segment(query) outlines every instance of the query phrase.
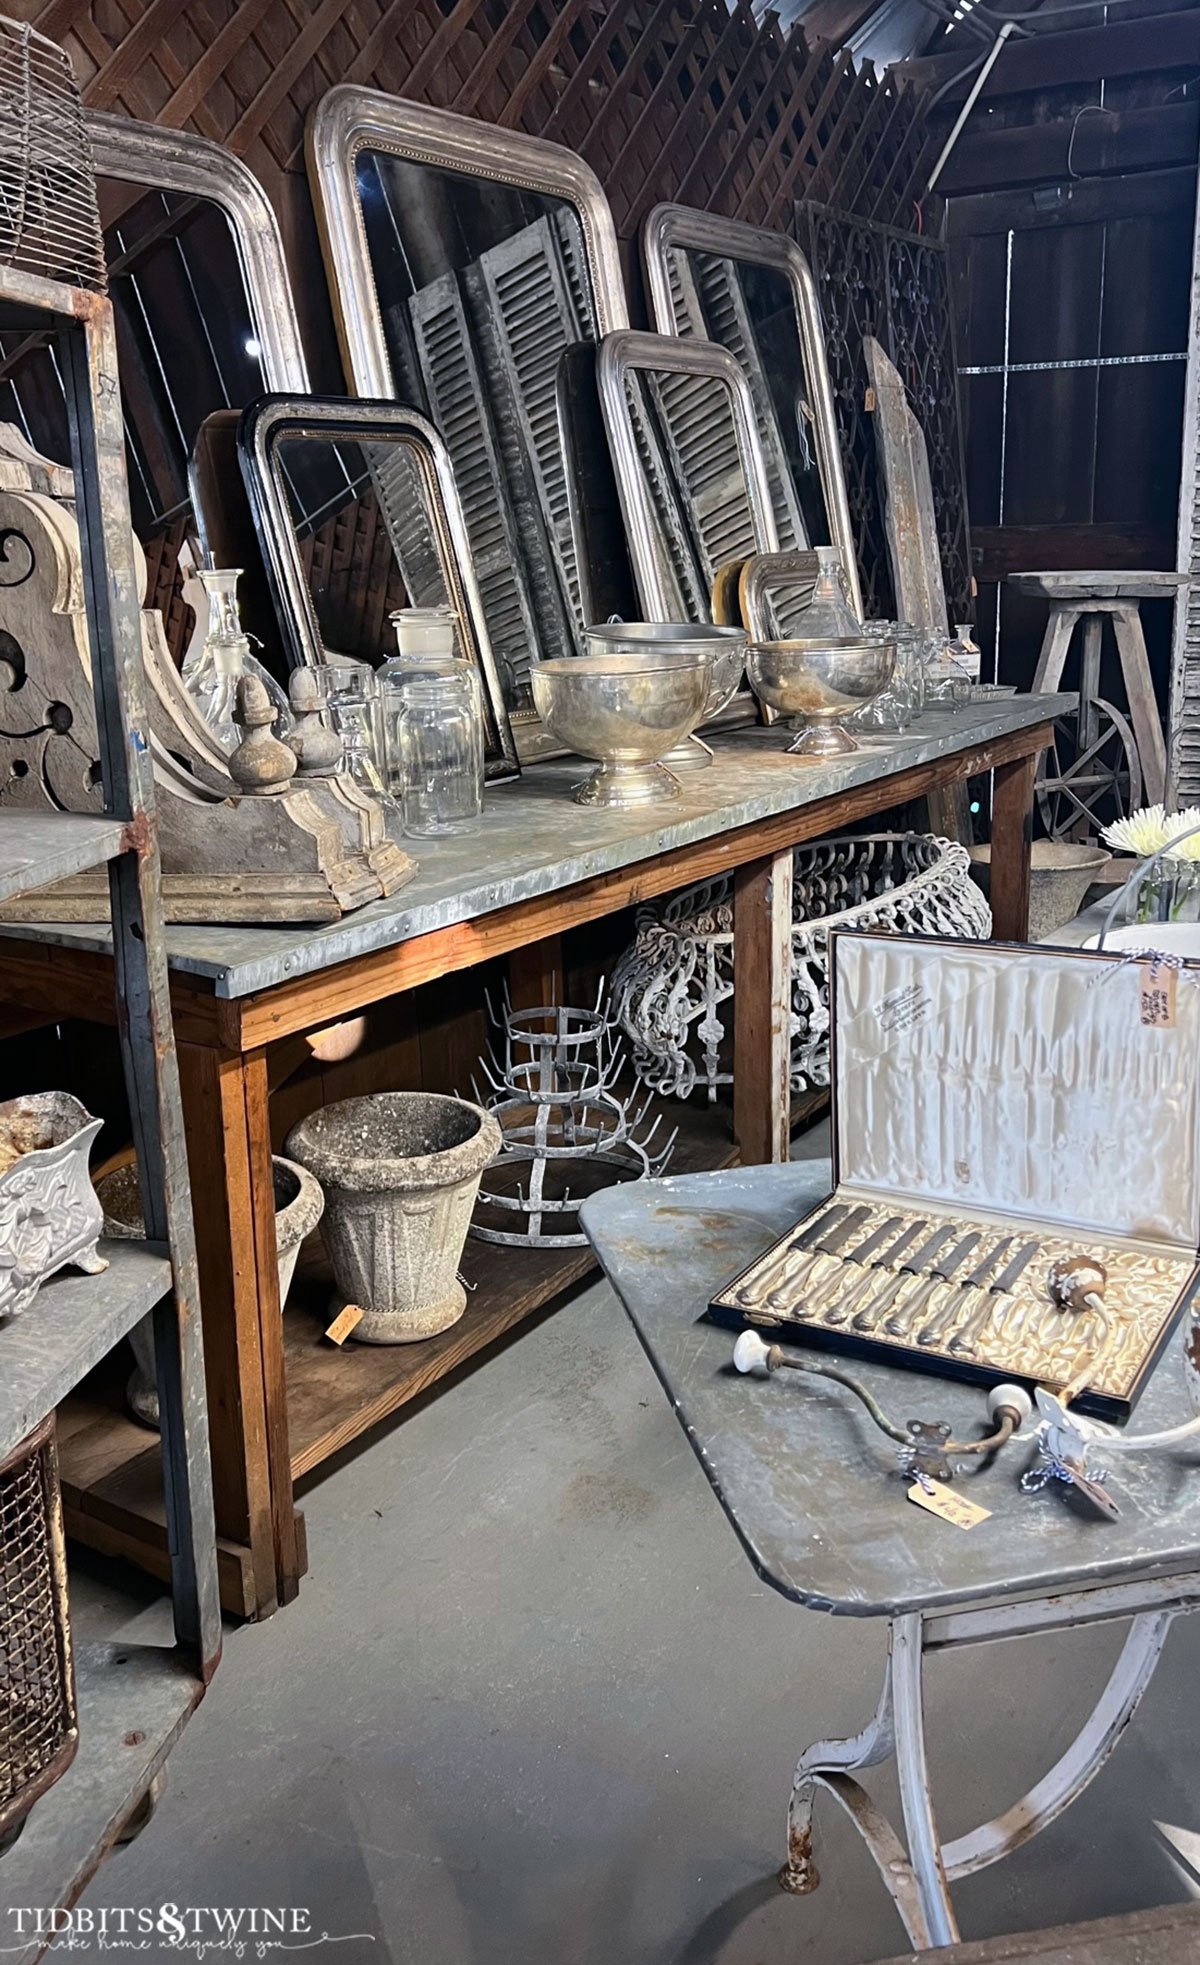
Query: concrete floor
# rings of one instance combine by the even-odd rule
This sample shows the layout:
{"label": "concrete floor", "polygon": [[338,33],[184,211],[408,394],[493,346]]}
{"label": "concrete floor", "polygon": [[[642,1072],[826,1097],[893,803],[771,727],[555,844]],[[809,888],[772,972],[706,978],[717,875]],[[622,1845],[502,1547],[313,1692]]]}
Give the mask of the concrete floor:
{"label": "concrete floor", "polygon": [[[800,1901],[775,1888],[792,1762],[811,1737],[857,1730],[875,1706],[884,1631],[799,1610],[761,1585],[740,1549],[613,1295],[598,1283],[327,1476],[304,1496],[312,1568],[296,1604],[262,1627],[233,1630],[215,1686],[172,1760],[169,1791],[143,1838],[107,1863],[83,1901],[106,1904],[308,1905],[316,1931],[364,1935],[327,1952],[328,1959],[441,1965],[855,1965],[903,1950],[903,1935],[863,1848],[836,1810],[819,1816],[820,1891]],[[1180,1621],[1132,1731],[1088,1794],[1035,1844],[957,1890],[964,1936],[982,1936],[1164,1903],[1190,1894],[1188,1853],[1200,1864],[1200,1618]],[[932,1764],[944,1832],[956,1833],[1015,1798],[1064,1746],[1092,1703],[1121,1639],[1114,1629],[959,1653],[930,1671]],[[126,1633],[149,1631],[162,1611],[148,1606]],[[1181,1860],[1156,1822],[1179,1838]]]}

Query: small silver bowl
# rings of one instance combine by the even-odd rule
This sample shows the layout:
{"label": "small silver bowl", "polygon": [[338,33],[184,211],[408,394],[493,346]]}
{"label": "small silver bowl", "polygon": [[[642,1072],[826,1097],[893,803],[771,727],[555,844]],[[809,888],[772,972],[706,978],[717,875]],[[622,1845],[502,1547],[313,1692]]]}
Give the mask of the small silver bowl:
{"label": "small silver bowl", "polygon": [[[745,666],[747,635],[744,628],[703,623],[614,622],[587,628],[585,634],[590,654],[623,653],[710,653],[713,659],[711,688],[699,722],[702,726],[728,705],[740,686]],[[712,749],[699,737],[692,734],[668,753],[664,761],[672,771],[706,768],[712,761]]]}
{"label": "small silver bowl", "polygon": [[896,642],[849,639],[842,641],[794,639],[751,643],[747,651],[747,673],[757,698],[802,731],[787,754],[822,759],[857,751],[860,747],[841,720],[880,693],[891,678],[896,656]]}
{"label": "small silver bowl", "polygon": [[708,649],[698,654],[616,654],[562,658],[533,664],[529,672],[536,712],[554,736],[582,756],[598,760],[601,768],[572,791],[577,803],[613,807],[628,807],[678,798],[681,786],[660,760],[693,729],[701,717],[711,689],[712,653]]}

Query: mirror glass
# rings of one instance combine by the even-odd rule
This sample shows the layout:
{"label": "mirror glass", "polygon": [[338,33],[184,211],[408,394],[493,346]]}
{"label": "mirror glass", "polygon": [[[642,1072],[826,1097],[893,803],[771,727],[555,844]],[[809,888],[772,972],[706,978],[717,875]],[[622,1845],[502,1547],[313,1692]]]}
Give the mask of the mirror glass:
{"label": "mirror glass", "polygon": [[818,463],[811,392],[802,353],[792,284],[784,273],[770,267],[669,244],[666,248],[676,333],[711,339],[734,355],[749,382],[766,463],[780,547],[786,549],[831,543],[829,514]]}
{"label": "mirror glass", "polygon": [[[148,560],[147,604],[160,609],[172,657],[181,662],[192,620],[182,601],[178,557],[192,524],[187,465],[201,424],[212,412],[245,404],[263,392],[265,379],[233,234],[225,212],[208,200],[102,177],[97,186],[116,324],[132,521]],[[14,423],[36,450],[60,463],[70,462],[70,441],[65,398],[45,315],[25,319],[10,305],[0,308],[0,420]]]}
{"label": "mirror glass", "polygon": [[528,672],[535,651],[547,657],[581,649],[584,617],[556,400],[571,348],[596,341],[597,321],[582,225],[573,204],[508,184],[365,149],[356,158],[356,182],[396,395],[426,413],[445,438],[454,468],[486,620],[507,704],[515,719],[534,717]]}
{"label": "mirror glass", "polygon": [[421,498],[419,475],[407,445],[335,443],[310,433],[284,436],[274,450],[324,660],[347,657],[376,666],[398,652],[390,614],[407,605],[454,604],[438,557],[435,537]]}
{"label": "mirror glass", "polygon": [[712,619],[712,592],[722,569],[755,553],[760,546],[728,388],[718,378],[650,370],[627,372],[625,379],[626,408],[636,435],[657,522],[659,563],[666,581],[668,603],[681,609],[667,618],[704,622]]}

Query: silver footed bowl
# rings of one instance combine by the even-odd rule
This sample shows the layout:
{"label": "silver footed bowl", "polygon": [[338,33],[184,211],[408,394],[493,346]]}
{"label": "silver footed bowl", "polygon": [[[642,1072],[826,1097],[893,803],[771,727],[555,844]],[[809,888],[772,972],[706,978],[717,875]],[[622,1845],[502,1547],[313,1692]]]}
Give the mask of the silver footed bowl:
{"label": "silver footed bowl", "polygon": [[[739,689],[745,667],[747,636],[744,628],[705,623],[613,622],[584,630],[590,653],[628,652],[633,653],[702,653],[707,649],[712,655],[712,682],[699,723],[704,724],[726,707]],[[712,763],[712,751],[700,738],[692,734],[673,749],[664,760],[673,771],[703,768]]]}
{"label": "silver footed bowl", "polygon": [[529,671],[535,708],[551,733],[576,753],[598,761],[601,768],[573,790],[579,804],[625,807],[678,798],[680,783],[659,760],[687,735],[702,717],[711,686],[712,655],[707,651],[693,654],[613,654],[562,658],[533,664]]}
{"label": "silver footed bowl", "polygon": [[861,748],[841,720],[877,696],[891,679],[896,655],[896,642],[868,641],[848,638],[840,641],[795,639],[750,643],[747,652],[747,673],[756,697],[802,731],[787,754],[826,759]]}

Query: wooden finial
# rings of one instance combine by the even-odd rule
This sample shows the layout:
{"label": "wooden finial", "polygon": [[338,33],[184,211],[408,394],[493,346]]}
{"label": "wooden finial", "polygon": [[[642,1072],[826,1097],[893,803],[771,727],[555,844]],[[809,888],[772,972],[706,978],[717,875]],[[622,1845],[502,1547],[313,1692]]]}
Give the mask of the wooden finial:
{"label": "wooden finial", "polygon": [[316,673],[310,668],[300,667],[292,671],[289,680],[289,698],[295,722],[285,741],[298,760],[299,774],[303,777],[331,777],[341,769],[343,748],[340,736],[324,724],[320,717],[321,699]]}
{"label": "wooden finial", "polygon": [[286,790],[297,769],[297,758],[292,749],[275,737],[271,728],[276,714],[264,685],[255,675],[243,675],[238,682],[234,719],[244,732],[240,742],[229,758],[228,770],[244,794],[272,795]]}

